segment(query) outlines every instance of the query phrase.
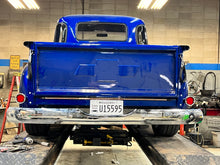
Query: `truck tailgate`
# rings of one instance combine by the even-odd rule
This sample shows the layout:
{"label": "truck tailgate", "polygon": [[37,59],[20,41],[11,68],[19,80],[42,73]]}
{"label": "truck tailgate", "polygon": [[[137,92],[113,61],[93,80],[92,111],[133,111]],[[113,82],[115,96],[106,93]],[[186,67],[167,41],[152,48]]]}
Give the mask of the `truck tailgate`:
{"label": "truck tailgate", "polygon": [[48,44],[36,44],[35,49],[37,52],[34,58],[35,58],[32,70],[35,82],[34,81],[35,94],[41,96],[59,96],[82,97],[93,97],[97,96],[104,97],[170,97],[177,97],[177,91],[176,89],[178,77],[178,72],[176,68],[179,68],[178,59],[178,46],[168,46],[164,47],[160,46],[141,45],[133,47],[125,46],[118,46],[113,49],[108,46],[103,47],[93,46],[87,46],[60,44]]}

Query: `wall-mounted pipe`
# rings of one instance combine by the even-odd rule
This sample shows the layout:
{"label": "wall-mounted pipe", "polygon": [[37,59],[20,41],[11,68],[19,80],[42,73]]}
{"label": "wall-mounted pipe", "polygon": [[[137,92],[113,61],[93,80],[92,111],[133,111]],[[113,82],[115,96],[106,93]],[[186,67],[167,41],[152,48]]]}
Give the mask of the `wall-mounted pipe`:
{"label": "wall-mounted pipe", "polygon": [[85,0],[81,0],[82,6],[82,14],[86,13],[84,12],[85,8]]}
{"label": "wall-mounted pipe", "polygon": [[3,88],[4,84],[4,73],[0,73],[0,88]]}

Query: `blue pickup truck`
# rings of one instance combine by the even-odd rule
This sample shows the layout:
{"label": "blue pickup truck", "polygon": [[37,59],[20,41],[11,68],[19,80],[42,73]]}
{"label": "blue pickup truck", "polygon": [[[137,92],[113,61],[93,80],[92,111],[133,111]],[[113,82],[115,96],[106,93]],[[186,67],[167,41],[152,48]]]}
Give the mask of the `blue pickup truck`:
{"label": "blue pickup truck", "polygon": [[20,105],[19,107],[10,107],[7,113],[8,120],[20,123],[25,123],[26,129],[29,134],[38,135],[42,135],[46,133],[51,125],[73,125],[96,126],[127,125],[133,126],[142,125],[152,125],[155,135],[166,136],[173,136],[178,130],[180,124],[192,124],[201,121],[203,117],[201,110],[197,109],[189,109],[186,105],[192,105],[194,101],[193,97],[188,97],[185,68],[183,60],[183,52],[190,48],[187,46],[172,46],[148,45],[145,25],[143,21],[137,18],[124,16],[88,15],[75,15],[71,16],[66,16],[59,19],[55,32],[54,42],[25,42],[24,45],[30,49],[28,64],[24,69],[21,76],[20,91],[16,98]]}

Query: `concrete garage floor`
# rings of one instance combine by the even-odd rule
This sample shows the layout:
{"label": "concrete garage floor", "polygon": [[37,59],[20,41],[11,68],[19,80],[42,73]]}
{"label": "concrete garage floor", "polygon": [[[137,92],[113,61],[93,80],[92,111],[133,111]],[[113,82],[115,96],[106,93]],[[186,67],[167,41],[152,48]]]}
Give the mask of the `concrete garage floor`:
{"label": "concrete garage floor", "polygon": [[[114,145],[111,147],[102,147],[84,146],[77,144],[73,144],[73,141],[68,138],[64,145],[62,150],[59,155],[55,164],[56,165],[111,165],[116,164],[118,163],[113,163],[112,160],[118,161],[120,165],[153,165],[142,151],[138,144],[134,141],[132,142],[132,146],[130,147],[118,145]],[[216,148],[213,146],[204,146],[205,149],[210,152],[217,156],[220,156],[220,148]]]}
{"label": "concrete garage floor", "polygon": [[213,147],[213,148],[209,146],[209,148],[205,147],[204,148],[208,151],[217,156],[220,156],[220,148],[217,148]]}
{"label": "concrete garage floor", "polygon": [[117,161],[122,165],[151,165],[151,163],[142,151],[136,142],[132,142],[132,146],[130,147],[124,146],[118,145],[120,146],[114,145],[111,147],[102,147],[84,146],[76,144],[73,144],[73,141],[68,139],[65,144],[55,164],[56,165],[111,165],[115,164],[111,161],[113,160]]}

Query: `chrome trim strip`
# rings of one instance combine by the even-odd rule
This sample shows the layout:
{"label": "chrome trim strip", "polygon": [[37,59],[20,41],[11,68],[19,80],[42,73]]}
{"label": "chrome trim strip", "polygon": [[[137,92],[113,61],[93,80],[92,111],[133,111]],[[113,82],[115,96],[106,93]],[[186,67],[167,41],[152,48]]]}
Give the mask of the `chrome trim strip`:
{"label": "chrome trim strip", "polygon": [[59,100],[126,100],[133,101],[131,100],[139,101],[143,100],[144,101],[167,101],[170,99],[165,99],[149,98],[88,98],[82,97],[84,98],[80,98],[76,97],[78,98],[70,97],[41,97],[41,99],[52,100],[54,99]]}

